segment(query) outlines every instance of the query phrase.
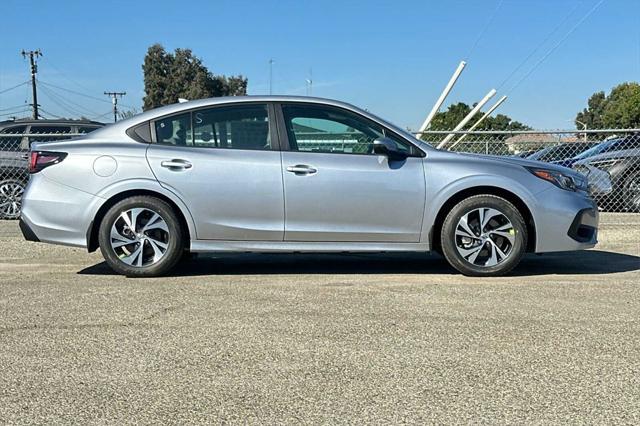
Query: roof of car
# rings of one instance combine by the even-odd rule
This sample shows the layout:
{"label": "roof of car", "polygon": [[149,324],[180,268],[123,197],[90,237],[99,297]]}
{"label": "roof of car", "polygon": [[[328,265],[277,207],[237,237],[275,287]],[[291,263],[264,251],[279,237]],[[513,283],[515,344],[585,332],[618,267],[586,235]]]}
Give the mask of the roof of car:
{"label": "roof of car", "polygon": [[90,125],[103,126],[105,123],[90,120],[82,119],[77,120],[71,119],[40,119],[36,120],[32,118],[20,118],[20,119],[0,121],[0,128],[15,125]]}
{"label": "roof of car", "polygon": [[265,96],[261,95],[253,95],[251,96],[235,96],[210,98],[190,101],[168,105],[152,109],[135,116],[104,127],[86,136],[87,138],[96,139],[109,138],[117,135],[121,135],[128,129],[138,124],[161,117],[181,112],[181,111],[216,105],[239,103],[264,102],[311,103],[341,107],[363,115],[379,123],[383,123],[398,132],[413,137],[406,130],[387,122],[387,121],[364,110],[347,103],[330,99],[313,97],[272,95]]}

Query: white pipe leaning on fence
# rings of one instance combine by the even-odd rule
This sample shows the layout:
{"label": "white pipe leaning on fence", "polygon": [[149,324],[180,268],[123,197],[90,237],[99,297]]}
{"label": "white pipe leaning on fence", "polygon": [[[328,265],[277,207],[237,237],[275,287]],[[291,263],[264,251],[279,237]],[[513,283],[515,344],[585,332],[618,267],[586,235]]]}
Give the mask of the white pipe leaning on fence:
{"label": "white pipe leaning on fence", "polygon": [[[480,110],[496,93],[496,89],[491,89],[485,96],[469,113],[453,130],[454,132],[462,129]],[[449,133],[445,139],[436,147],[439,149],[443,148],[455,135],[454,133]]]}
{"label": "white pipe leaning on fence", "polygon": [[431,121],[442,105],[455,84],[466,65],[466,61],[461,61],[454,73],[430,112],[423,123],[418,132],[415,136],[419,137],[420,133],[424,132],[429,126]]}
{"label": "white pipe leaning on fence", "polygon": [[[471,132],[477,128],[479,124],[481,124],[483,120],[490,116],[507,98],[506,95],[501,98],[472,126],[468,131]],[[469,133],[464,133],[466,134],[461,135],[459,139],[455,143],[448,148],[451,149],[463,140]]]}

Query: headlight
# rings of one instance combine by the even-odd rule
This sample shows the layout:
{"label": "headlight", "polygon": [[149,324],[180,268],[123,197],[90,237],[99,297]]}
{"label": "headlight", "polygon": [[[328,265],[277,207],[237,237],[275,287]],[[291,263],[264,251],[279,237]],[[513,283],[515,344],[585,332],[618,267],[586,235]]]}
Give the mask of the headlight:
{"label": "headlight", "polygon": [[556,171],[544,169],[528,168],[528,170],[536,176],[550,182],[560,188],[571,191],[581,190],[586,191],[588,186],[586,177],[580,176],[569,175]]}
{"label": "headlight", "polygon": [[619,159],[611,159],[607,160],[595,161],[588,164],[592,166],[605,171],[608,171],[614,166],[622,160]]}

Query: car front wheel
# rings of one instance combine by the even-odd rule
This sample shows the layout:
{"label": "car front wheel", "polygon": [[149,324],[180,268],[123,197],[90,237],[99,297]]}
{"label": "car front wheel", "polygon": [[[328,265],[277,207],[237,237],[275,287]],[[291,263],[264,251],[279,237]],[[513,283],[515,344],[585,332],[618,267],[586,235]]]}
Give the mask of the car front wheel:
{"label": "car front wheel", "polygon": [[148,196],[136,196],[120,201],[110,208],[101,222],[99,232],[99,245],[104,258],[111,268],[121,274],[132,277],[150,277],[162,275],[172,269],[181,258],[184,250],[183,237],[183,232],[175,212],[166,202],[157,198]]}
{"label": "car front wheel", "polygon": [[441,245],[444,256],[451,265],[464,275],[473,276],[497,276],[506,274],[514,268],[520,261],[526,249],[527,243],[527,230],[525,222],[521,214],[515,206],[505,199],[494,195],[476,195],[468,198],[456,204],[446,217],[442,226]]}

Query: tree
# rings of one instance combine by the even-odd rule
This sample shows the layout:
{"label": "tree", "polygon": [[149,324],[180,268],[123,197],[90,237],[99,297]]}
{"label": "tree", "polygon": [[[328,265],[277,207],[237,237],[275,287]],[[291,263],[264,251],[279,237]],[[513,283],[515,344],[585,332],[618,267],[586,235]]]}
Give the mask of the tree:
{"label": "tree", "polygon": [[633,82],[627,82],[614,87],[608,95],[601,91],[595,93],[588,99],[588,107],[577,113],[576,118],[576,127],[582,130],[583,126],[580,122],[585,123],[589,129],[615,128],[635,128],[640,127],[640,84]]}
{"label": "tree", "polygon": [[195,99],[223,96],[233,96],[246,95],[247,89],[247,79],[241,76],[234,76],[228,77],[221,75],[213,75],[202,62],[201,58],[195,57],[190,49],[176,49],[173,53],[169,53],[159,44],[154,44],[148,50],[142,67],[144,75],[145,93],[143,110],[145,110],[177,102],[178,98]]}

